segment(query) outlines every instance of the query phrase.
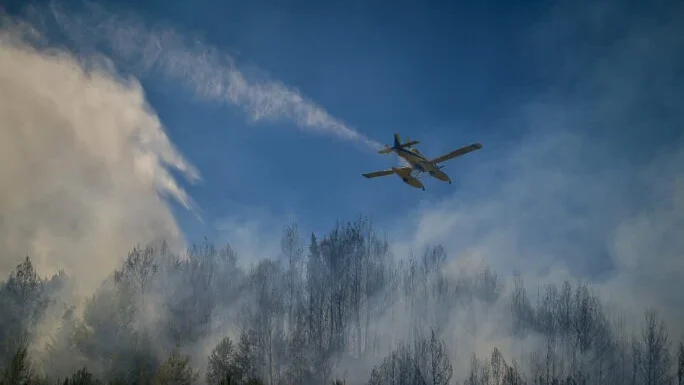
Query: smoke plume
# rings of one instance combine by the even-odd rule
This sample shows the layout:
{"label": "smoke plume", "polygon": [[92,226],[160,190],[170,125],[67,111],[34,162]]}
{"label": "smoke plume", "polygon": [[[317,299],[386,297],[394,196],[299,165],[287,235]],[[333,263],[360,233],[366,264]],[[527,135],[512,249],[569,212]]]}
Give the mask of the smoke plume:
{"label": "smoke plume", "polygon": [[[227,103],[241,107],[253,121],[293,121],[301,130],[324,134],[359,143],[368,148],[375,149],[382,146],[332,116],[324,109],[295,90],[278,81],[271,80],[259,75],[250,76],[247,72],[241,71],[232,57],[198,39],[190,39],[171,28],[144,25],[136,16],[124,13],[111,14],[105,7],[88,3],[84,12],[68,11],[53,3],[50,13],[62,32],[81,49],[109,49],[113,57],[138,73],[146,73],[153,71],[171,81],[181,83],[197,96],[203,99]],[[45,14],[35,11],[44,18]]]}
{"label": "smoke plume", "polygon": [[0,270],[4,276],[28,253],[44,275],[62,269],[78,277],[82,286],[92,288],[116,267],[127,251],[137,244],[163,237],[180,245],[182,237],[168,206],[159,196],[169,196],[187,208],[192,208],[192,201],[169,172],[173,168],[192,181],[199,179],[199,174],[171,144],[158,117],[146,102],[144,93],[138,81],[120,78],[103,62],[85,57],[77,59],[66,51],[39,49],[40,35],[28,25],[3,17],[0,35],[0,183],[0,243],[3,248]]}

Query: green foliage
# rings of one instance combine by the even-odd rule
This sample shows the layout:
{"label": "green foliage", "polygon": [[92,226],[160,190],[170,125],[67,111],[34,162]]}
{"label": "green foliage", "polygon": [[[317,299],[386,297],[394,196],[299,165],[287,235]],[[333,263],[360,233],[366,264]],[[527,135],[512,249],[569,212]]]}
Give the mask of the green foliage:
{"label": "green foliage", "polygon": [[2,385],[32,385],[36,383],[36,380],[32,366],[28,353],[28,344],[23,340],[16,350],[9,363],[5,369],[2,378]]}
{"label": "green foliage", "polygon": [[0,368],[3,363],[9,362],[17,346],[21,345],[23,340],[28,339],[32,336],[34,327],[38,324],[48,304],[48,300],[44,295],[44,287],[45,281],[39,277],[28,255],[22,263],[18,264],[0,290],[0,338]]}
{"label": "green foliage", "polygon": [[258,368],[262,362],[259,358],[256,352],[257,342],[255,333],[253,329],[250,329],[241,333],[240,339],[234,359],[237,372],[240,373],[241,378],[254,378],[258,377]]}
{"label": "green foliage", "polygon": [[63,385],[99,385],[102,383],[97,379],[93,376],[87,369],[88,368],[83,367],[73,374],[71,377],[64,380]]}
{"label": "green foliage", "polygon": [[206,375],[206,380],[209,385],[230,385],[237,384],[242,378],[243,374],[242,369],[236,364],[236,352],[232,342],[229,337],[224,337],[214,349],[208,358],[207,370]]}
{"label": "green foliage", "polygon": [[181,355],[179,346],[176,346],[171,352],[168,358],[161,366],[152,380],[152,385],[189,385],[194,383],[200,375],[194,371],[190,363],[190,357]]}

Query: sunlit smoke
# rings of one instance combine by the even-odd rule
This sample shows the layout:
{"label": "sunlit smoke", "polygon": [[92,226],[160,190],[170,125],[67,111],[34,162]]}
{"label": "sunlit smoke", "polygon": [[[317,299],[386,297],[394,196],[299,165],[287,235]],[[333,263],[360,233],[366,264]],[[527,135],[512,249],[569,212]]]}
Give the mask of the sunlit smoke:
{"label": "sunlit smoke", "polygon": [[4,275],[26,254],[30,255],[44,274],[63,269],[77,276],[82,285],[92,288],[116,267],[127,251],[138,243],[163,237],[180,244],[182,237],[169,208],[159,195],[169,196],[187,208],[193,208],[193,202],[169,172],[174,168],[191,181],[199,180],[199,174],[170,143],[158,118],[146,102],[142,88],[136,81],[120,79],[100,62],[84,57],[77,59],[66,51],[38,49],[27,43],[27,38],[37,42],[37,30],[4,17],[0,34],[0,165],[0,214],[0,243],[4,249],[0,269]]}

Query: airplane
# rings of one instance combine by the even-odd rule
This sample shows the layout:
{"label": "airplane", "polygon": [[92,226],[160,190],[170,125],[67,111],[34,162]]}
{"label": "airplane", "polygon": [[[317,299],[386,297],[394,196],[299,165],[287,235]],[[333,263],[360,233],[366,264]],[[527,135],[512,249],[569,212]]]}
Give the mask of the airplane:
{"label": "airplane", "polygon": [[409,163],[409,166],[401,167],[393,167],[390,169],[362,174],[365,178],[372,178],[396,174],[407,184],[413,187],[425,190],[423,183],[419,179],[424,173],[428,173],[432,177],[451,184],[451,178],[441,169],[445,166],[439,166],[440,163],[482,148],[482,144],[476,143],[463,147],[433,159],[429,159],[416,149],[411,147],[421,142],[408,140],[402,144],[398,133],[395,133],[393,146],[385,145],[384,149],[378,151],[379,154],[384,154],[395,153]]}

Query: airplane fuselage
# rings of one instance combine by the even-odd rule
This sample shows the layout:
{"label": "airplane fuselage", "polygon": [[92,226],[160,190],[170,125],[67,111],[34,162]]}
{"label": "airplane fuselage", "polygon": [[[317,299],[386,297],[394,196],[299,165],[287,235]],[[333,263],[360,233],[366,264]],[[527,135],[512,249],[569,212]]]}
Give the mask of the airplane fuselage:
{"label": "airplane fuselage", "polygon": [[394,151],[397,155],[404,159],[409,163],[413,170],[420,172],[426,172],[436,179],[451,183],[450,177],[438,167],[430,162],[424,155],[416,151],[415,152],[404,148],[395,148]]}
{"label": "airplane fuselage", "polygon": [[393,153],[405,160],[408,164],[407,166],[397,167],[393,167],[388,170],[383,170],[361,174],[367,178],[375,178],[394,174],[401,178],[403,182],[413,187],[425,190],[425,187],[419,179],[419,174],[426,173],[439,180],[451,183],[450,177],[444,172],[439,164],[450,159],[463,155],[482,148],[481,143],[474,143],[470,145],[459,148],[450,152],[431,159],[426,158],[421,152],[410,147],[421,142],[414,140],[408,140],[402,144],[399,134],[395,133],[393,146],[387,145],[382,149],[378,150],[378,154],[389,154]]}

